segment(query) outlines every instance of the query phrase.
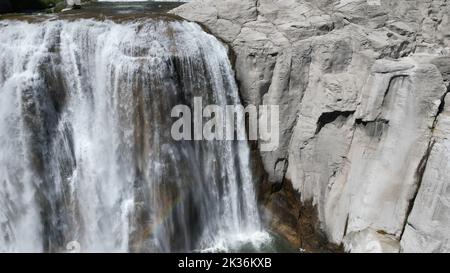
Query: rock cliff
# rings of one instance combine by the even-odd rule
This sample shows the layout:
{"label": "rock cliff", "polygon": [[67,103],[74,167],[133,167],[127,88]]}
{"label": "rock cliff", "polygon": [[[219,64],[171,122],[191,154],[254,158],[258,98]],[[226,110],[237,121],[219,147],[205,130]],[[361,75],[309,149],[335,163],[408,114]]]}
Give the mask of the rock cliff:
{"label": "rock cliff", "polygon": [[239,83],[241,95],[246,104],[280,104],[280,147],[276,150],[260,153],[269,181],[275,185],[290,180],[303,203],[312,202],[316,209],[320,228],[331,242],[344,245],[347,251],[360,252],[439,252],[450,251],[450,131],[450,96],[446,96],[450,88],[450,3],[446,0],[195,0],[174,10],[173,13],[202,24],[232,47],[236,55],[236,77]]}
{"label": "rock cliff", "polygon": [[50,11],[56,7],[60,10],[65,6],[65,0],[12,0],[14,1],[8,0],[0,0],[0,14],[14,12],[26,12],[42,10],[48,9]]}

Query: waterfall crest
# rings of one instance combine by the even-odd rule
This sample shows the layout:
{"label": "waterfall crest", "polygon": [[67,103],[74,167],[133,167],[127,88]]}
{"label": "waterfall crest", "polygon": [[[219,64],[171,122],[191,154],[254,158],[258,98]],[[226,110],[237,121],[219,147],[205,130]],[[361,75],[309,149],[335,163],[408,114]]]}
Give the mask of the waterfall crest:
{"label": "waterfall crest", "polygon": [[249,163],[249,146],[242,142],[218,141],[174,142],[170,135],[172,107],[178,104],[191,104],[194,96],[201,96],[205,102],[221,105],[241,103],[225,46],[194,23],[170,19],[147,19],[121,21],[82,19],[73,20],[47,19],[34,22],[12,20],[0,21],[0,252],[63,252],[70,241],[78,241],[82,251],[99,252],[231,251],[240,244],[249,243],[257,247],[269,237],[263,230],[259,216]]}

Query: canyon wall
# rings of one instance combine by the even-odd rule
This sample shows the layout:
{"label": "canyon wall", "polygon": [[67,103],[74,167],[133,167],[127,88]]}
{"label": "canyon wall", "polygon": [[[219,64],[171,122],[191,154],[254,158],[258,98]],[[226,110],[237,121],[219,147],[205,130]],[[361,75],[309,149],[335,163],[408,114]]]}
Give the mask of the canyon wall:
{"label": "canyon wall", "polygon": [[331,242],[344,245],[348,252],[450,252],[450,152],[450,97],[446,96],[449,90],[450,74],[450,3],[446,0],[237,0],[195,0],[174,10],[173,13],[206,26],[212,33],[230,45],[236,54],[235,70],[242,98],[246,104],[280,104],[280,144],[277,150],[259,152],[269,181],[275,185],[291,180],[303,203],[311,203],[316,209],[320,228]]}

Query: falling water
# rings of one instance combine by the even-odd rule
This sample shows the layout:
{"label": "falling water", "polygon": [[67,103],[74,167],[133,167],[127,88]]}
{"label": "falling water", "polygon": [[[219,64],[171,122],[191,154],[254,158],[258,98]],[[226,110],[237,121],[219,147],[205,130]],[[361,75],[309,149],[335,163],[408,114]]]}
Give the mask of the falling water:
{"label": "falling water", "polygon": [[249,162],[249,148],[246,143],[225,141],[174,142],[169,133],[174,120],[170,116],[171,108],[178,104],[191,104],[194,96],[202,96],[204,102],[222,105],[240,103],[226,47],[195,24],[174,19],[152,18],[116,21],[87,19],[66,20],[53,18],[42,20],[0,20],[0,252],[64,252],[69,242],[77,241],[84,252],[99,252],[233,251],[243,244],[252,244],[256,248],[267,239],[259,218]]}

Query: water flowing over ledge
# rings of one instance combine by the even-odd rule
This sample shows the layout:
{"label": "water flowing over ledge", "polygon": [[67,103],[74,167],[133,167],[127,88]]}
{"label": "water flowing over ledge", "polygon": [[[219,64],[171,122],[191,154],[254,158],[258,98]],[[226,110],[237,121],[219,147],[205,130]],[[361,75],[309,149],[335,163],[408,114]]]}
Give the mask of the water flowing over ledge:
{"label": "water flowing over ledge", "polygon": [[202,96],[204,101],[220,105],[241,103],[225,46],[194,23],[162,18],[121,19],[120,24],[113,21],[88,19],[67,20],[52,18],[26,21],[0,20],[0,252],[63,252],[70,241],[78,241],[82,251],[97,252],[237,251],[242,244],[257,249],[271,240],[261,224],[249,161],[249,146],[242,142],[174,142],[170,136],[170,110],[177,104],[191,104],[193,96]]}

